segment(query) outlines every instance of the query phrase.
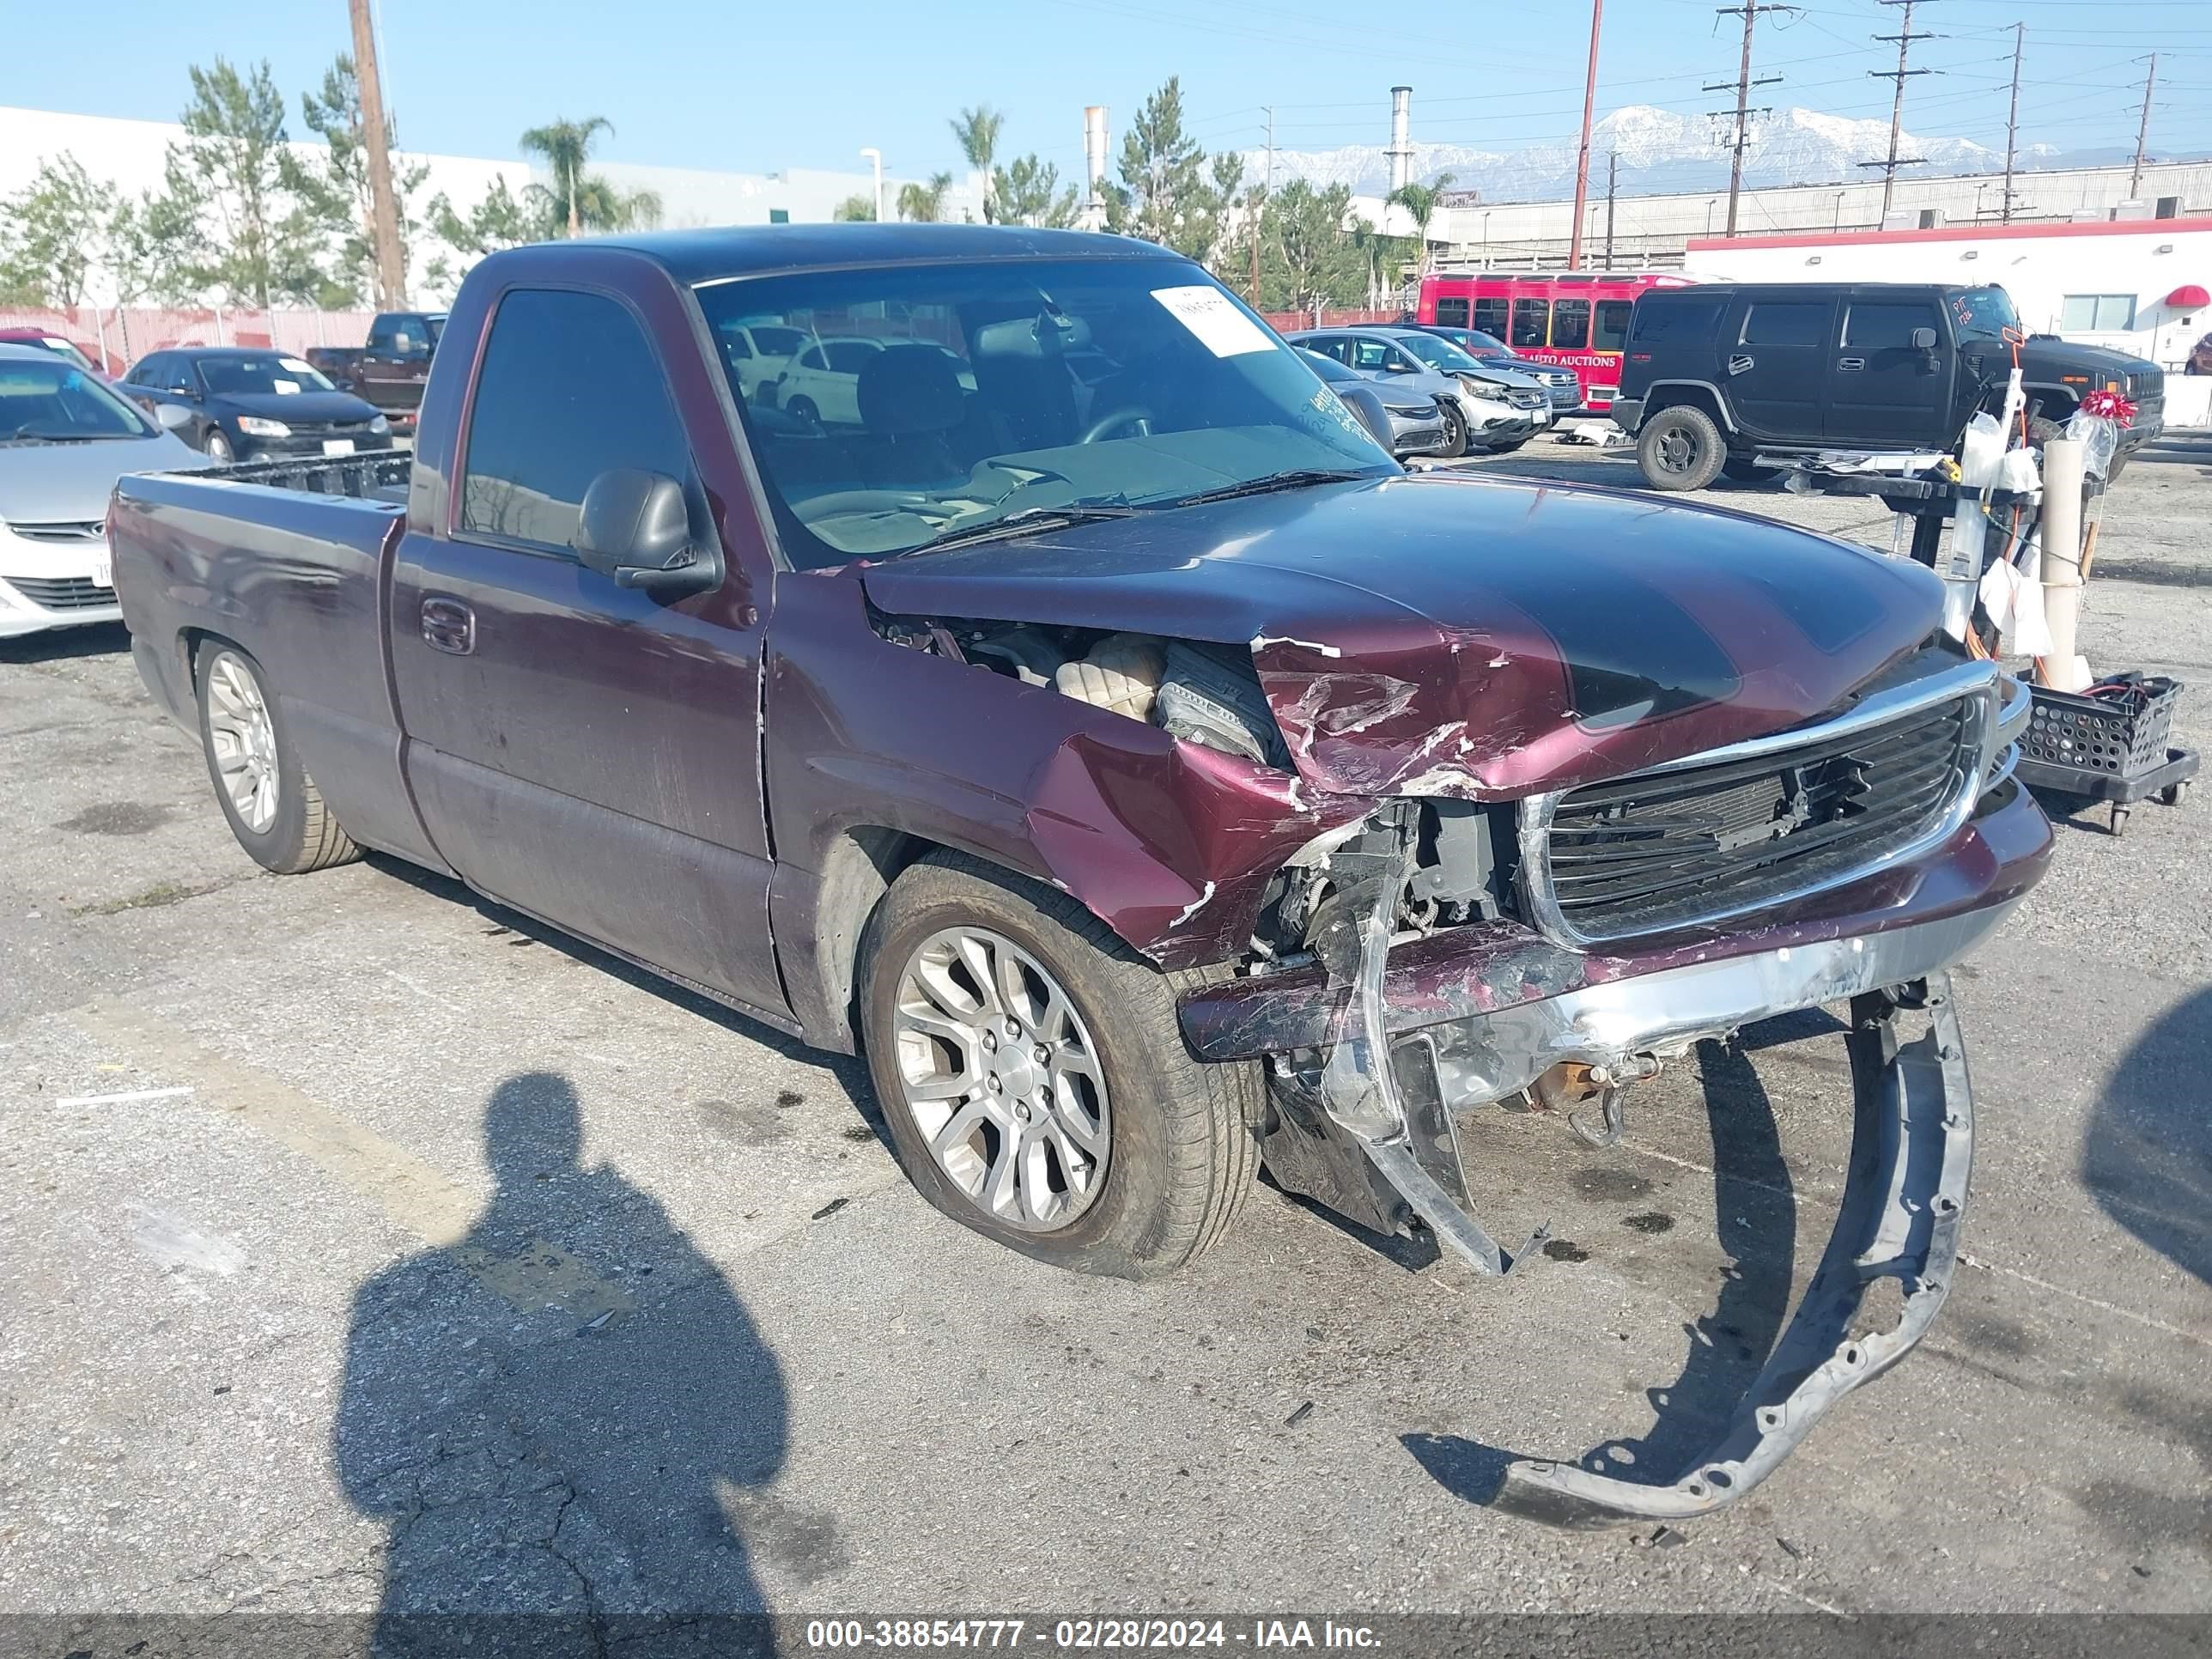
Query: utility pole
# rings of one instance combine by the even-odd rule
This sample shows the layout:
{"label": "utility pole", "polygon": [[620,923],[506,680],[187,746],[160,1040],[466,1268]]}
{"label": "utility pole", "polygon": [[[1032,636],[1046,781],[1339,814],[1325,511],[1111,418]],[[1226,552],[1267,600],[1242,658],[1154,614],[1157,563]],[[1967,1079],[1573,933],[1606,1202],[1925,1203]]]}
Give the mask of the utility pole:
{"label": "utility pole", "polygon": [[2014,192],[2013,185],[2016,155],[2017,115],[2022,48],[2024,42],[2024,21],[2015,23],[2015,47],[2014,54],[2008,120],[2008,137],[2002,197],[2001,204],[2001,223],[2009,223],[2012,215]]}
{"label": "utility pole", "polygon": [[1592,13],[1583,110],[1580,134],[1568,269],[1574,270],[1580,267],[1598,62],[1602,0],[1592,0]]}
{"label": "utility pole", "polygon": [[1873,78],[1892,78],[1895,87],[1887,159],[1882,162],[1862,162],[1859,166],[1882,168],[1884,179],[1881,216],[1885,224],[1891,209],[1896,170],[1902,166],[1924,164],[1925,158],[1900,158],[1898,154],[1901,129],[1902,104],[1907,78],[1939,71],[1907,69],[1909,46],[1913,40],[1938,38],[1929,32],[1914,33],[1911,27],[1913,9],[1918,0],[1879,0],[1881,4],[1903,7],[1903,28],[1899,34],[1874,37],[1878,41],[1895,41],[1899,48],[1898,69],[1893,71],[1868,71]]}
{"label": "utility pole", "polygon": [[1608,154],[1608,171],[1606,210],[1605,244],[1603,259],[1604,268],[1607,272],[1613,269],[1614,239],[1614,216],[1617,181],[1617,152]]}
{"label": "utility pole", "polygon": [[2144,161],[2145,148],[2159,54],[2154,52],[2150,56],[2130,182],[2130,200],[2136,198]]}
{"label": "utility pole", "polygon": [[[1741,15],[1744,20],[1739,78],[1734,86],[1738,98],[1733,112],[1732,156],[1726,235],[1736,234],[1744,157],[1749,139],[1749,122],[1753,112],[1747,104],[1748,95],[1753,86],[1771,84],[1783,78],[1777,74],[1753,82],[1751,72],[1753,32],[1757,16],[1762,13],[1799,9],[1790,5],[1759,3],[1759,0],[1747,0],[1742,5],[1716,8],[1717,15]],[[1729,82],[1706,84],[1705,90],[1727,90]],[[1714,116],[1730,113],[1724,110],[1707,112]]]}
{"label": "utility pole", "polygon": [[404,305],[405,270],[392,174],[380,73],[368,0],[349,0],[355,62],[372,205],[372,238],[380,307],[390,310]]}

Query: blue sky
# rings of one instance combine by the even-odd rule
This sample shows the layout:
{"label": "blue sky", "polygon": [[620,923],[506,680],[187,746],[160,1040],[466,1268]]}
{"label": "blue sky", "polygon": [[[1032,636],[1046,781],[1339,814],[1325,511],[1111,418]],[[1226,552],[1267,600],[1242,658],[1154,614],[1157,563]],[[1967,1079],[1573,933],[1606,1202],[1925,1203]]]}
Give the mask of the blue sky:
{"label": "blue sky", "polygon": [[[881,145],[891,171],[909,175],[957,164],[945,117],[980,100],[1006,112],[1008,151],[1038,150],[1068,174],[1080,170],[1080,106],[1108,103],[1117,134],[1145,96],[1170,73],[1181,75],[1194,131],[1210,149],[1258,145],[1272,104],[1278,144],[1302,149],[1383,140],[1390,84],[1414,86],[1416,137],[1503,148],[1571,136],[1579,117],[1588,0],[1479,0],[1392,9],[1305,0],[842,0],[826,5],[695,0],[378,0],[387,88],[406,147],[504,158],[520,130],[556,116],[605,115],[617,127],[601,153],[623,161],[751,171],[799,167],[857,168],[860,145]],[[1914,64],[1947,70],[1911,82],[1907,127],[2002,145],[2011,24],[2027,21],[2021,139],[2075,149],[2132,145],[2146,55],[2162,53],[2151,150],[2212,155],[2212,0],[1921,0],[1914,23],[1944,38],[1915,44]],[[39,8],[15,0],[0,59],[0,104],[172,119],[186,97],[185,65],[216,56],[270,62],[296,114],[297,97],[348,40],[344,0],[206,8],[164,0],[102,0]],[[1609,0],[1601,64],[1600,111],[1636,101],[1695,112],[1723,103],[1699,83],[1733,78],[1741,26],[1703,0]],[[1891,90],[1866,72],[1894,63],[1869,37],[1897,30],[1899,10],[1874,0],[1811,0],[1796,13],[1759,20],[1756,72],[1783,75],[1758,100],[1886,118]],[[1425,20],[1403,30],[1370,21],[1395,13]]]}

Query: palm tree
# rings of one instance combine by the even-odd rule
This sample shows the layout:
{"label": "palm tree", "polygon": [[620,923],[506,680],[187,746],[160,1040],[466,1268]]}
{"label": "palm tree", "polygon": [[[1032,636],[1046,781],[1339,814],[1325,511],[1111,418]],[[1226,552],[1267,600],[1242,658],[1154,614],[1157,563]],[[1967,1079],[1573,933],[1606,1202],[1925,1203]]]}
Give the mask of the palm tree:
{"label": "palm tree", "polygon": [[600,131],[613,132],[611,121],[597,116],[576,123],[563,118],[526,131],[518,141],[523,151],[544,159],[554,179],[553,198],[566,224],[566,234],[572,238],[580,234],[584,217],[580,203],[581,176],[594,138]]}
{"label": "palm tree", "polygon": [[957,118],[948,123],[970,168],[981,173],[984,180],[982,206],[986,223],[995,222],[994,159],[997,142],[1002,130],[1005,116],[985,105],[963,110]]}
{"label": "palm tree", "polygon": [[939,220],[943,210],[945,198],[953,181],[951,173],[940,171],[932,175],[927,185],[911,181],[901,186],[896,203],[898,215],[902,219],[920,222],[933,222]]}
{"label": "palm tree", "polygon": [[1413,222],[1419,246],[1417,275],[1426,275],[1428,261],[1428,228],[1455,176],[1449,171],[1439,173],[1427,185],[1410,182],[1387,196],[1385,204],[1403,207]]}

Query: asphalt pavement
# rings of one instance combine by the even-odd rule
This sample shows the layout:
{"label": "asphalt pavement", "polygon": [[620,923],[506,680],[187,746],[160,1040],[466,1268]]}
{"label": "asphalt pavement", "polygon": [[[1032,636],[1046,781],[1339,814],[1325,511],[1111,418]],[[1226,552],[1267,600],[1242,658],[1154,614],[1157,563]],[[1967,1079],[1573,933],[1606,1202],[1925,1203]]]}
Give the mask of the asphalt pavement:
{"label": "asphalt pavement", "polygon": [[[2092,813],[2063,827],[2051,877],[1958,980],[1981,1115],[1964,1268],[1933,1334],[1899,1369],[1842,1404],[1774,1478],[1725,1515],[1675,1530],[1561,1534],[1485,1507],[1506,1456],[1607,1455],[1617,1470],[1671,1480],[1755,1370],[1828,1230],[1849,1122],[1841,1039],[1817,1017],[1708,1048],[1636,1097],[1626,1143],[1600,1152],[1533,1115],[1488,1111],[1467,1136],[1482,1217],[1502,1237],[1552,1224],[1546,1258],[1503,1284],[1353,1233],[1266,1188],[1237,1233],[1176,1279],[1146,1285],[1074,1279],[999,1249],[927,1209],[887,1156],[860,1067],[820,1055],[390,860],[277,879],[247,861],[214,805],[198,749],[142,692],[118,628],[0,644],[0,1613],[345,1614],[415,1610],[1256,1613],[1275,1610],[2212,1611],[2212,799],[2140,809],[2118,839]],[[2111,495],[2082,633],[2093,661],[2189,679],[2175,740],[2212,740],[2212,441],[2195,436],[2147,453]],[[1888,545],[1880,505],[1729,485],[1705,499]],[[1634,484],[1629,460],[1543,441],[1485,470]]]}

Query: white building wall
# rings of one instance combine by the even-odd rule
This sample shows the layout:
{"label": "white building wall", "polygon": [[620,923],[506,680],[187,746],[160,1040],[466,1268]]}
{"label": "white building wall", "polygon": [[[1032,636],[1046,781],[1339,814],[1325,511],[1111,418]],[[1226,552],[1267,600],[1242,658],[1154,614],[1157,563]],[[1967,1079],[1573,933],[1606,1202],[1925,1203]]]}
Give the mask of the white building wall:
{"label": "white building wall", "polygon": [[[846,198],[872,192],[872,173],[794,169],[781,173],[742,173],[605,161],[593,167],[622,189],[651,188],[663,199],[662,225],[672,228],[769,222],[779,210],[795,222],[825,222]],[[0,197],[14,194],[31,182],[44,161],[70,154],[95,179],[112,182],[131,197],[163,185],[167,149],[184,137],[182,127],[170,124],[0,106]],[[503,176],[512,193],[546,177],[524,161],[407,153],[405,161],[427,164],[429,176],[414,200],[419,205],[442,191],[464,215]],[[945,202],[946,218],[981,217],[981,175],[957,176]],[[443,246],[425,233],[410,249],[410,269],[418,271]],[[895,214],[898,189],[911,175],[886,176],[884,191],[887,211]],[[320,154],[321,145],[295,144],[303,156]],[[112,288],[98,287],[93,298],[112,302]]]}
{"label": "white building wall", "polygon": [[[2148,165],[2133,199],[2130,196],[2130,171],[2126,166],[2016,173],[2014,222],[2068,222],[2082,214],[2102,219],[2130,198],[2150,205],[2172,197],[2182,215],[2212,212],[2212,161]],[[1527,269],[1562,264],[1572,228],[1572,202],[1482,203],[1441,209],[1431,223],[1431,238],[1448,246],[1447,258],[1455,264]],[[1724,190],[1660,195],[1622,195],[1615,204],[1616,270],[1669,263],[1688,240],[1717,235],[1728,216]],[[1751,236],[1794,232],[1873,230],[1881,224],[1881,182],[1871,181],[1746,190],[1740,201],[1739,230]],[[1897,212],[1933,211],[1948,225],[1997,222],[2002,204],[2002,175],[1913,179],[1899,175],[1893,205]],[[1584,241],[1587,263],[1597,264],[1603,248],[1606,218],[1602,167],[1594,164],[1592,195],[1585,208]]]}

